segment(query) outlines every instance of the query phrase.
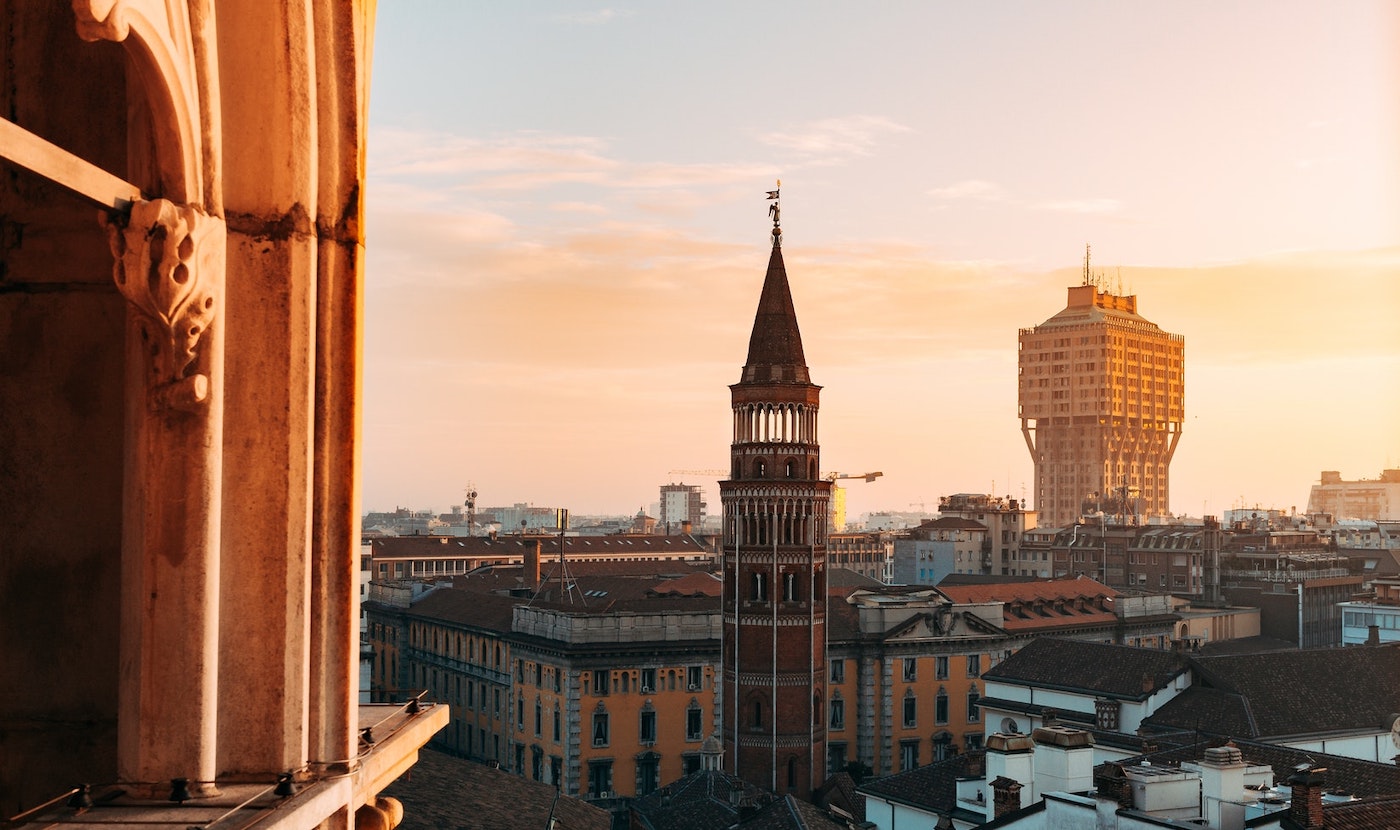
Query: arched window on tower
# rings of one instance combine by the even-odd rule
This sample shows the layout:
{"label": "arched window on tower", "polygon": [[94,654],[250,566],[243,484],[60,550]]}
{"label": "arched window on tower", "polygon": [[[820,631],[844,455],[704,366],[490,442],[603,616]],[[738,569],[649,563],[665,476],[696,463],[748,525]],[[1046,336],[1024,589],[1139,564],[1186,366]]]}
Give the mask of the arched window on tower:
{"label": "arched window on tower", "polygon": [[785,478],[792,479],[796,477],[797,463],[794,459],[788,459],[785,466]]}
{"label": "arched window on tower", "polygon": [[766,477],[766,464],[764,459],[755,459],[754,468],[754,477],[761,479]]}
{"label": "arched window on tower", "polygon": [[791,572],[786,572],[782,575],[783,591],[783,602],[793,602],[797,601],[796,581],[796,574]]}
{"label": "arched window on tower", "polygon": [[759,698],[755,698],[752,703],[752,717],[751,726],[755,729],[761,729],[763,726],[764,715],[763,710],[763,701]]}
{"label": "arched window on tower", "polygon": [[788,781],[787,785],[789,789],[797,788],[797,759],[794,757],[789,757],[787,767],[787,775]]}
{"label": "arched window on tower", "polygon": [[751,596],[752,600],[758,602],[765,602],[767,599],[767,574],[761,571],[753,573]]}

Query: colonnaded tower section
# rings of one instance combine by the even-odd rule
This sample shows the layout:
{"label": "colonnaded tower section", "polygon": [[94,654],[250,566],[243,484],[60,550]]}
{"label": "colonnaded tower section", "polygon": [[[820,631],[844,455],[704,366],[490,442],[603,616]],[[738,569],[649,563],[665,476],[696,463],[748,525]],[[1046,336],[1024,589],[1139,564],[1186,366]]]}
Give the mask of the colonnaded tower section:
{"label": "colonnaded tower section", "polygon": [[730,480],[719,482],[723,514],[723,739],[726,767],[754,785],[807,798],[824,780],[826,730],[823,715],[826,674],[825,536],[831,483],[820,478],[817,420],[820,387],[811,383],[784,264],[776,201],[769,211],[774,216],[773,246],[740,382],[731,386],[733,421]]}
{"label": "colonnaded tower section", "polygon": [[1184,417],[1184,337],[1166,332],[1137,313],[1137,296],[1123,296],[1107,290],[1104,279],[1091,276],[1086,248],[1083,284],[1069,288],[1066,308],[1036,327],[1019,331],[1019,406],[1022,430],[1035,465],[1035,503],[1042,527],[1071,525],[1082,513],[1101,512],[1122,522],[1169,514],[1169,466],[1181,434]]}

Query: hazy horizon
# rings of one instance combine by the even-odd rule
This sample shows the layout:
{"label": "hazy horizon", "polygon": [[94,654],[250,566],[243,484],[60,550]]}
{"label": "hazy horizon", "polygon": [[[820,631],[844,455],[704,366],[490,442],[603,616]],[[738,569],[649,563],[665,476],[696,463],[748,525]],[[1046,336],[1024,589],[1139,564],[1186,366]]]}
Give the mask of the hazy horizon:
{"label": "hazy horizon", "polygon": [[[1400,199],[1397,183],[1396,8],[1388,4],[1244,3],[1151,7],[1087,3],[970,5],[719,4],[602,9],[546,3],[507,7],[472,3],[378,8],[368,152],[363,510],[446,509],[473,483],[481,506],[528,502],[592,514],[628,514],[655,501],[669,470],[728,467],[729,384],[738,380],[769,251],[765,193],[782,177],[785,258],[813,381],[820,385],[823,472],[885,472],[878,482],[849,484],[848,513],[907,509],[957,491],[1031,496],[1031,465],[1016,412],[1016,333],[1059,312],[1090,242],[1095,270],[1137,297],[1141,315],[1185,339],[1186,425],[1171,470],[1172,512],[1193,515],[1251,505],[1301,510],[1321,470],[1370,479],[1400,460]],[[711,514],[720,512],[714,482],[683,478],[707,487]]]}

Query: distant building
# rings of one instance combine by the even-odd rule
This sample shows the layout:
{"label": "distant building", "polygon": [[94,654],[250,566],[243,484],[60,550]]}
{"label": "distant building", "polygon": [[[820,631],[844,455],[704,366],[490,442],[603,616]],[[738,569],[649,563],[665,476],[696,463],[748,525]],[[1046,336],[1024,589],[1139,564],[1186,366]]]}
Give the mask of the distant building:
{"label": "distant building", "polygon": [[704,522],[706,504],[703,500],[703,492],[700,485],[668,484],[660,486],[659,514],[657,520],[657,525],[661,533],[668,535],[690,532],[699,532]]}
{"label": "distant building", "polygon": [[1169,466],[1181,434],[1184,417],[1184,338],[1164,331],[1138,314],[1136,296],[1121,296],[1101,289],[1090,275],[1087,251],[1083,284],[1069,288],[1067,307],[1040,325],[1019,331],[1019,409],[1023,434],[1035,465],[1035,502],[1041,525],[1062,526],[1073,523],[1088,508],[1120,517],[1118,521],[1169,515]]}
{"label": "distant building", "polygon": [[1350,481],[1343,480],[1338,471],[1323,471],[1320,475],[1320,483],[1311,486],[1307,510],[1309,514],[1326,513],[1337,519],[1367,519],[1375,521],[1400,521],[1400,469],[1385,469],[1379,479],[1372,480],[1362,479]]}
{"label": "distant building", "polygon": [[886,532],[848,532],[829,534],[827,542],[827,552],[829,567],[846,569],[887,584],[892,578],[893,534]]}
{"label": "distant building", "polygon": [[893,568],[892,580],[894,584],[917,585],[936,585],[948,574],[985,574],[989,568],[990,546],[987,526],[975,520],[952,516],[945,516],[924,522],[894,542]]}
{"label": "distant building", "polygon": [[1400,578],[1375,579],[1372,586],[1373,593],[1370,599],[1344,602],[1339,604],[1342,615],[1341,645],[1355,645],[1400,642]]}
{"label": "distant building", "polygon": [[1052,573],[1048,559],[1021,554],[1020,545],[1025,533],[1037,527],[1038,511],[1028,509],[1024,502],[1010,497],[1004,498],[981,494],[960,493],[939,498],[939,514],[944,517],[958,517],[977,521],[987,527],[986,550],[988,560],[983,563],[983,574],[1050,577]]}

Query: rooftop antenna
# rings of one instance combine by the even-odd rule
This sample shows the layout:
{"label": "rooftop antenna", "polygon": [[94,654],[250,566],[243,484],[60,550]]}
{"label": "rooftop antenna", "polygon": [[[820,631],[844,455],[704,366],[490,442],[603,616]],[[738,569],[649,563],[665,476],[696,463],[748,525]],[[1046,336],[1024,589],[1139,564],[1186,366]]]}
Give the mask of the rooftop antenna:
{"label": "rooftop antenna", "polygon": [[768,212],[772,219],[773,223],[772,235],[773,239],[773,247],[781,247],[780,208],[780,191],[781,181],[779,178],[776,182],[776,189],[772,191],[767,191],[766,199],[772,202],[769,206]]}
{"label": "rooftop antenna", "polygon": [[1092,284],[1091,278],[1090,261],[1090,245],[1086,242],[1085,248],[1083,272],[1083,280],[1082,284],[1087,286]]}
{"label": "rooftop antenna", "polygon": [[1117,280],[1116,293],[1120,296],[1124,296],[1123,293],[1122,281],[1121,272],[1121,265],[1117,269]]}

